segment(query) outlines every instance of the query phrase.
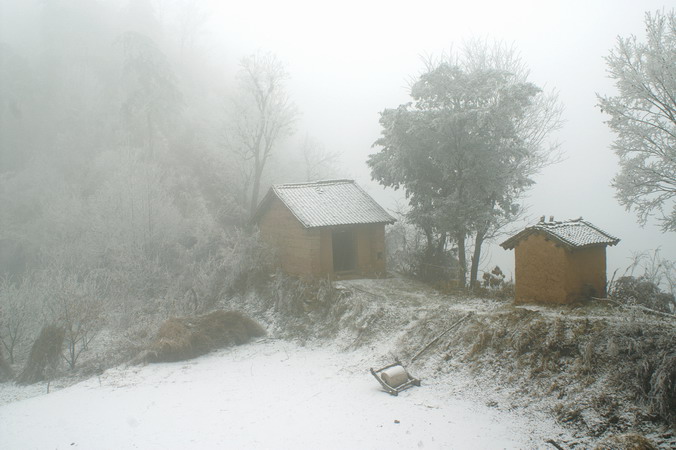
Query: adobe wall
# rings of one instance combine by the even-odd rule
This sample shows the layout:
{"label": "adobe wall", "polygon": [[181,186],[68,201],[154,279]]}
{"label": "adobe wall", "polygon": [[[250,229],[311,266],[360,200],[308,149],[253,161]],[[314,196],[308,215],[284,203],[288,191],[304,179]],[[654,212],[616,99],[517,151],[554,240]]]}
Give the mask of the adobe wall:
{"label": "adobe wall", "polygon": [[289,274],[301,276],[313,276],[333,274],[333,255],[332,234],[334,229],[353,229],[355,233],[356,245],[356,271],[361,274],[370,275],[385,273],[385,224],[369,224],[339,227],[305,228],[278,198],[273,198],[258,223],[262,238],[276,249],[283,270]]}
{"label": "adobe wall", "polygon": [[320,272],[323,274],[329,274],[333,272],[333,253],[332,232],[332,228],[319,228],[320,238]]}
{"label": "adobe wall", "polygon": [[570,301],[575,301],[581,298],[586,298],[590,296],[601,297],[605,297],[606,279],[606,251],[605,247],[592,247],[590,248],[577,249],[568,253],[569,273],[566,289]]}
{"label": "adobe wall", "polygon": [[279,259],[284,271],[292,275],[307,276],[318,275],[322,270],[322,260],[320,260],[320,249],[321,235],[319,229],[306,229],[278,198],[273,198],[258,223],[261,235],[268,243],[277,249]]}
{"label": "adobe wall", "polygon": [[556,245],[539,234],[532,234],[515,246],[515,302],[536,302],[565,303],[567,298],[566,285],[567,285],[566,272],[568,265],[568,259],[565,249]]}
{"label": "adobe wall", "polygon": [[595,247],[582,249],[570,250],[562,246],[557,246],[554,241],[548,240],[541,234],[532,234],[518,244],[515,248],[515,302],[524,302],[570,303],[592,295],[597,296],[605,296],[606,270],[605,247]]}
{"label": "adobe wall", "polygon": [[361,273],[370,275],[381,274],[385,273],[386,268],[385,263],[385,224],[366,224],[356,226],[357,238],[357,270]]}

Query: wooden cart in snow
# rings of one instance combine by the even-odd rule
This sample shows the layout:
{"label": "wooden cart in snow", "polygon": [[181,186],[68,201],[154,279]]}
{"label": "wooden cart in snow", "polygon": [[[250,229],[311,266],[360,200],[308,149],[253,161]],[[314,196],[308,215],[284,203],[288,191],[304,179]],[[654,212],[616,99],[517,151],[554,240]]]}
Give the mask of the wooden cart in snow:
{"label": "wooden cart in snow", "polygon": [[386,392],[396,397],[401,392],[413,386],[420,386],[421,384],[420,380],[412,377],[400,362],[396,362],[377,370],[370,369],[371,374],[376,378]]}

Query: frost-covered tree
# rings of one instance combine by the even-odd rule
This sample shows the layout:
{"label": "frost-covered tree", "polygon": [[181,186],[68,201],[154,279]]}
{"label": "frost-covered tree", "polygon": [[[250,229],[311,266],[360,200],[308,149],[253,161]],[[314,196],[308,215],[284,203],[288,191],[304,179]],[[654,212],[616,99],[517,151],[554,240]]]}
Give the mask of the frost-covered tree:
{"label": "frost-covered tree", "polygon": [[6,350],[10,363],[14,365],[16,357],[16,348],[21,345],[27,334],[30,329],[31,315],[35,312],[30,308],[29,299],[23,293],[31,287],[22,282],[22,286],[18,286],[9,279],[5,278],[0,281],[0,346]]}
{"label": "frost-covered tree", "polygon": [[305,181],[315,181],[330,178],[336,174],[340,153],[327,150],[319,141],[306,134],[304,139],[300,147],[301,152],[305,169]]}
{"label": "frost-covered tree", "polygon": [[124,69],[126,81],[126,97],[123,104],[123,112],[130,143],[145,146],[151,159],[155,157],[157,142],[162,138],[166,139],[174,123],[172,121],[180,110],[182,103],[182,98],[177,86],[177,80],[170,64],[166,57],[153,40],[144,34],[129,31],[121,36],[124,55]]}
{"label": "frost-covered tree", "polygon": [[73,275],[65,273],[59,268],[54,268],[49,274],[50,295],[47,301],[46,307],[52,322],[58,324],[63,331],[63,338],[66,345],[66,350],[63,356],[70,369],[74,369],[83,351],[87,350],[90,343],[96,336],[104,319],[103,306],[101,299],[106,288],[107,277],[100,279],[92,273]]}
{"label": "frost-covered tree", "polygon": [[273,154],[280,139],[292,132],[297,113],[296,107],[289,99],[285,85],[288,75],[283,65],[275,55],[270,53],[258,53],[242,59],[239,75],[239,95],[234,100],[234,116],[226,129],[227,145],[241,158],[242,168],[242,182],[245,194],[248,198],[250,212],[252,215],[257,206],[263,173],[267,163]]}
{"label": "frost-covered tree", "polygon": [[[186,51],[182,53],[173,31],[181,24],[154,20],[156,7],[164,7],[165,16],[182,20],[177,2],[93,2],[79,0],[63,2],[3,2],[3,13],[11,23],[20,20],[22,26],[4,29],[0,53],[0,277],[10,277],[18,296],[6,297],[0,282],[0,308],[7,312],[0,321],[0,346],[9,345],[18,361],[26,355],[27,338],[41,325],[32,305],[26,322],[23,318],[23,299],[56,299],[57,289],[47,268],[57,262],[65,277],[94,270],[112,278],[116,291],[106,293],[106,313],[147,304],[148,298],[169,297],[177,273],[186,273],[186,266],[205,264],[207,254],[224,239],[215,218],[228,217],[232,194],[224,168],[232,166],[214,139],[216,126],[208,120],[218,112],[219,104],[212,99],[226,88],[220,72],[209,64],[196,40],[185,41]],[[223,219],[218,224],[233,227]]]}
{"label": "frost-covered tree", "polygon": [[32,93],[35,89],[35,81],[27,61],[4,43],[0,42],[0,174],[22,168],[36,150],[37,144],[35,134],[30,132],[36,124],[36,113],[39,109],[39,103]]}
{"label": "frost-covered tree", "polygon": [[422,229],[427,239],[426,259],[432,264],[440,260],[449,242],[456,244],[461,284],[466,280],[466,241],[473,236],[474,244],[469,286],[475,285],[483,241],[519,212],[518,198],[533,183],[532,175],[547,162],[552,147],[547,145],[546,136],[560,124],[560,108],[554,96],[546,94],[537,86],[527,81],[527,73],[517,54],[499,43],[491,48],[484,42],[474,40],[464,48],[464,53],[428,63],[426,71],[410,86],[413,102],[381,112],[382,137],[373,144],[382,150],[370,156],[368,162],[373,178],[386,186],[404,189],[410,204],[408,219]]}
{"label": "frost-covered tree", "polygon": [[664,232],[676,231],[676,15],[673,10],[669,12],[646,13],[645,18],[647,41],[641,43],[634,35],[627,38],[618,37],[616,46],[606,58],[610,78],[614,80],[618,93],[614,96],[598,96],[599,107],[611,117],[607,123],[617,135],[612,147],[620,159],[620,170],[613,182],[619,202],[629,210],[634,209],[641,224],[645,224],[648,217],[656,215]]}

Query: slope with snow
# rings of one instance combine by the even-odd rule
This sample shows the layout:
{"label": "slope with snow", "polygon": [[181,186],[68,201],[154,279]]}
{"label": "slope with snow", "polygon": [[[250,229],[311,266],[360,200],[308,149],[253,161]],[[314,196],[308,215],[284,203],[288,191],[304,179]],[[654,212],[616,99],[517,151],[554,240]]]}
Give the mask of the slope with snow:
{"label": "slope with snow", "polygon": [[[373,363],[368,352],[342,352],[332,347],[304,347],[282,340],[264,340],[244,346],[222,350],[192,361],[111,369],[101,375],[56,392],[0,406],[0,448],[25,449],[93,448],[98,449],[260,448],[273,449],[326,448],[460,448],[531,448],[544,446],[547,438],[565,438],[565,432],[546,417],[528,417],[512,412],[500,411],[463,399],[452,386],[424,383],[393,398],[383,392],[367,370]],[[0,389],[14,389],[5,384]]]}

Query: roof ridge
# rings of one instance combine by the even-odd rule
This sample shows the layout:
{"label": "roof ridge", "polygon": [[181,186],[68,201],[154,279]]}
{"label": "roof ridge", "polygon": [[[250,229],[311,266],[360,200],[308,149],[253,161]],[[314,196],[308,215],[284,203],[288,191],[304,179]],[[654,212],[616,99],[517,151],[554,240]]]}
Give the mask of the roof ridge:
{"label": "roof ridge", "polygon": [[[548,223],[542,219],[535,224],[527,227],[525,229],[508,239],[500,245],[507,249],[513,248],[521,240],[535,232],[542,232],[551,236],[563,244],[571,246],[573,248],[579,248],[594,245],[615,245],[621,240],[587,221],[580,218],[554,222],[552,217]],[[592,236],[596,233],[596,237]]]}
{"label": "roof ridge", "polygon": [[554,220],[547,221],[543,221],[542,219],[534,225],[555,226],[574,224],[586,223],[588,224],[587,220],[586,222],[582,217],[578,217],[580,218],[563,220],[553,221]]}
{"label": "roof ridge", "polygon": [[276,189],[290,188],[301,187],[309,187],[316,186],[329,185],[355,183],[355,181],[351,179],[333,179],[331,180],[321,180],[310,182],[286,183],[273,185],[272,187]]}

